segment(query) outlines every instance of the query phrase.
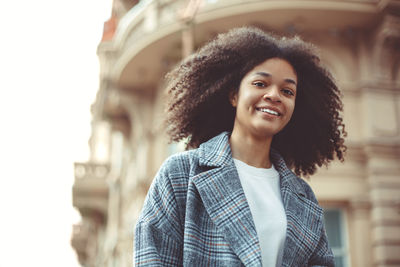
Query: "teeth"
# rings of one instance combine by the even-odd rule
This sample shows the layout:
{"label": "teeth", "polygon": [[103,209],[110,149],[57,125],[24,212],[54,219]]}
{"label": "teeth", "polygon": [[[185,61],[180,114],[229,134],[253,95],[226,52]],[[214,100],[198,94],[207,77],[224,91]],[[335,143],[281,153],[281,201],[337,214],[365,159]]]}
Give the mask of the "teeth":
{"label": "teeth", "polygon": [[279,113],[270,109],[266,108],[259,108],[260,111],[274,115],[279,116]]}

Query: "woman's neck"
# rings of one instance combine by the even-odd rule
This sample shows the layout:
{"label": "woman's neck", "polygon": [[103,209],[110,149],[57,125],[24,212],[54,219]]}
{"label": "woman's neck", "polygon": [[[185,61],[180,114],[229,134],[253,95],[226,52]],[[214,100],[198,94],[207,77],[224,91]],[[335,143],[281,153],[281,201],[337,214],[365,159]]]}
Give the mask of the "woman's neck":
{"label": "woman's neck", "polygon": [[270,159],[270,150],[272,138],[255,138],[250,135],[246,135],[233,131],[230,137],[230,144],[232,152],[233,158],[237,159],[244,162],[249,165],[259,168],[271,168],[272,165]]}

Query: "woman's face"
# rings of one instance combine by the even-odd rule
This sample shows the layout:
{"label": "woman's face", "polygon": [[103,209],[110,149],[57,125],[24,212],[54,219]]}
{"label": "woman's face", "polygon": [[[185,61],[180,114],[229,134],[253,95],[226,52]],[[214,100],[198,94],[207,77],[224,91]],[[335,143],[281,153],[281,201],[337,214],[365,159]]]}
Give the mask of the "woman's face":
{"label": "woman's face", "polygon": [[290,63],[285,60],[278,58],[270,58],[255,67],[243,77],[238,92],[231,95],[230,98],[231,103],[236,109],[236,115],[233,130],[245,136],[251,136],[261,138],[271,138],[285,127],[291,118],[295,107],[295,102],[297,90],[297,75]]}

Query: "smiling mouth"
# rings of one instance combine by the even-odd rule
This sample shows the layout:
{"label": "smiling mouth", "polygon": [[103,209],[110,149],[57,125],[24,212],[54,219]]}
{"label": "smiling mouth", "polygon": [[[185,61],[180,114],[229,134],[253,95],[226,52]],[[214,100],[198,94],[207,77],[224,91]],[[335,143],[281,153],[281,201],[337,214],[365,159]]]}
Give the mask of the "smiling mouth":
{"label": "smiling mouth", "polygon": [[277,116],[278,116],[282,115],[278,112],[267,108],[256,108],[256,110],[266,113]]}

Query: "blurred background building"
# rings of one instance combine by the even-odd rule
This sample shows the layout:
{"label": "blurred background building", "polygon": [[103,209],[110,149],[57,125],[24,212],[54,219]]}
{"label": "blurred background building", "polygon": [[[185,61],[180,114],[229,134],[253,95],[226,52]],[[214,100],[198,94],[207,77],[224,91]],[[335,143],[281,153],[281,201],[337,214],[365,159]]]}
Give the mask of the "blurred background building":
{"label": "blurred background building", "polygon": [[237,26],[252,25],[286,35],[297,34],[320,47],[323,62],[333,71],[343,92],[344,116],[348,134],[347,142],[348,150],[345,164],[335,162],[327,169],[322,169],[309,180],[324,210],[329,239],[336,256],[337,266],[400,266],[400,1],[382,0],[282,0],[278,1],[236,0],[114,0],[112,16],[105,24],[103,39],[97,48],[101,66],[100,85],[95,102],[92,106],[92,135],[90,139],[91,159],[87,162],[75,164],[75,182],[73,188],[73,204],[80,212],[82,219],[80,225],[75,225],[71,242],[83,266],[132,266],[134,226],[148,188],[159,166],[168,155],[182,149],[181,144],[168,145],[162,124],[163,112],[163,77],[170,68],[218,33]]}

